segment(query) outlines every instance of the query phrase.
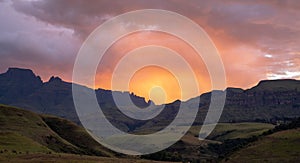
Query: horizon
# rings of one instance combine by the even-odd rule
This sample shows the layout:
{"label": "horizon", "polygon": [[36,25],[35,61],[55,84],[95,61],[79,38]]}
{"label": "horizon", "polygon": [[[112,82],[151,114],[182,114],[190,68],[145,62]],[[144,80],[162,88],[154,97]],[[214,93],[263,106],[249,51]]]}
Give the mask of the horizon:
{"label": "horizon", "polygon": [[[154,105],[157,105],[173,103],[178,100],[182,102],[187,101],[194,98],[213,91],[225,91],[228,89],[241,89],[244,91],[246,91],[253,88],[257,86],[262,82],[267,81],[284,81],[291,80],[300,81],[300,80],[296,79],[289,78],[285,78],[283,79],[273,79],[261,80],[257,81],[257,83],[252,86],[248,88],[236,87],[226,87],[225,89],[221,90],[216,89],[214,90],[209,90],[211,91],[201,93],[195,96],[185,100],[180,99],[176,99],[173,101],[162,103],[157,103],[151,99],[147,99],[146,97],[142,96],[139,95],[134,92],[118,90],[114,90],[102,88],[100,87],[96,88],[92,88],[88,86],[84,85],[81,85],[91,89],[96,90],[100,89],[108,91],[115,91],[125,93],[129,93],[129,94],[133,93],[134,95],[139,97],[144,98],[145,102],[147,102],[150,100],[156,104]],[[0,75],[5,73],[8,72],[9,69],[13,69],[28,70],[32,71],[35,76],[40,77],[40,75],[36,73],[33,69],[21,67],[8,67],[6,71],[2,72],[0,72]],[[65,82],[73,84],[77,84],[79,83],[74,83],[71,81],[67,81],[62,78],[59,76],[52,75],[49,79],[45,80],[41,78],[41,81],[44,83],[49,82],[54,76],[54,78],[58,78]]]}

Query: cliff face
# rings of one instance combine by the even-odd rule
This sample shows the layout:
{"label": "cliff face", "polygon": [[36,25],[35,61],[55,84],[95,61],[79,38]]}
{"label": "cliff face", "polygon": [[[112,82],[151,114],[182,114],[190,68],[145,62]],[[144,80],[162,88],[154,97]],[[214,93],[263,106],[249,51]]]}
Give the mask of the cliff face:
{"label": "cliff face", "polygon": [[277,119],[283,119],[295,117],[300,117],[300,82],[296,80],[277,80],[275,81],[264,81],[260,82],[257,86],[247,90],[235,89],[231,88],[227,89],[227,96],[225,108],[222,116],[221,121],[227,122],[236,121],[262,121],[269,122],[273,121]]}
{"label": "cliff face", "polygon": [[277,107],[296,107],[300,102],[299,95],[300,97],[300,82],[295,80],[278,80],[276,81],[262,81],[256,86],[248,90],[235,89],[231,88],[227,89],[227,96],[226,105],[235,105],[244,107],[249,108],[255,108],[260,106]]}
{"label": "cliff face", "polygon": [[42,87],[42,82],[40,78],[34,74],[32,70],[27,69],[13,68],[9,68],[7,72],[3,74],[0,74],[0,101],[3,103],[14,103],[15,100],[19,98],[23,98],[29,95],[38,89]]}

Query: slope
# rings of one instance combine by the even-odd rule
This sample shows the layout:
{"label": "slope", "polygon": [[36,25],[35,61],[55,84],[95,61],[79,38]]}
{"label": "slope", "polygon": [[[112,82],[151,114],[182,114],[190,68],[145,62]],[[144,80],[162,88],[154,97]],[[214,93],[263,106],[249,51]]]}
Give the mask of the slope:
{"label": "slope", "polygon": [[297,129],[293,129],[277,132],[270,135],[266,136],[259,140],[250,144],[247,148],[242,149],[235,153],[226,160],[229,162],[300,162],[300,128]]}
{"label": "slope", "polygon": [[[64,153],[83,154],[103,156],[113,156],[114,154],[100,145],[91,138],[86,131],[72,122],[55,117],[43,115],[39,115],[35,113],[13,107],[2,105],[0,105],[0,153]],[[60,132],[59,133],[60,129],[64,129],[64,133]]]}

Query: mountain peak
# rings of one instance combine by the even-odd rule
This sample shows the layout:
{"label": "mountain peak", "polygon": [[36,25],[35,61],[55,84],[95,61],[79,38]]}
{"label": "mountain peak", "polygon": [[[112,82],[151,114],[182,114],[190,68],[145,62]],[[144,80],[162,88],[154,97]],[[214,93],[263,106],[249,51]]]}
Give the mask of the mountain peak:
{"label": "mountain peak", "polygon": [[300,82],[299,80],[291,79],[280,79],[276,80],[263,80],[259,82],[256,86],[250,89],[250,90],[254,91],[259,90],[267,90],[284,89],[294,89],[299,88],[300,84]]}
{"label": "mountain peak", "polygon": [[48,82],[53,82],[57,81],[61,82],[62,80],[62,79],[58,77],[52,76],[49,80]]}
{"label": "mountain peak", "polygon": [[8,68],[7,72],[3,74],[0,75],[4,76],[3,75],[13,80],[18,80],[23,81],[34,80],[41,85],[42,81],[40,77],[35,75],[33,71],[30,69],[19,68],[11,67],[13,68]]}
{"label": "mountain peak", "polygon": [[32,70],[31,69],[27,69],[19,68],[11,67],[13,68],[8,68],[7,72],[5,73],[12,74],[10,73],[17,74],[21,74],[22,72],[22,74],[26,73],[27,74],[31,74],[35,76]]}
{"label": "mountain peak", "polygon": [[279,79],[275,80],[262,80],[257,84],[259,85],[269,83],[286,83],[293,82],[297,82],[297,80],[293,79]]}
{"label": "mountain peak", "polygon": [[14,103],[17,98],[22,99],[30,94],[31,94],[42,86],[42,81],[40,77],[35,75],[32,70],[28,69],[14,68],[9,68],[6,73],[0,74],[0,97],[6,97],[0,102],[9,104],[10,103]]}

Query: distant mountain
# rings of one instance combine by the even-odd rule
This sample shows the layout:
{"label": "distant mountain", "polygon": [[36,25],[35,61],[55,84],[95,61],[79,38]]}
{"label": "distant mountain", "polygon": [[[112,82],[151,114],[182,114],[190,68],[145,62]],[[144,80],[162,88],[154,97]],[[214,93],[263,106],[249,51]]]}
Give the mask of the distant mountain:
{"label": "distant mountain", "polygon": [[245,90],[233,88],[227,88],[227,96],[225,108],[222,116],[221,121],[252,121],[274,122],[277,120],[282,120],[296,117],[300,117],[300,81],[296,80],[287,79],[285,80],[275,80],[271,81],[267,80],[259,82],[259,84],[251,89]]}
{"label": "distant mountain", "polygon": [[[262,81],[256,86],[250,89],[246,90],[238,88],[228,88],[226,104],[220,122],[251,122],[255,121],[262,122],[275,122],[279,120],[286,120],[295,117],[300,117],[300,81],[296,80],[275,80],[271,81]],[[17,68],[9,68],[7,72],[0,74],[0,103],[20,107],[39,113],[44,113],[59,116],[73,121],[80,124],[74,106],[72,96],[72,83],[65,82],[57,77],[51,77],[50,81],[44,82],[30,70]],[[146,127],[160,126],[156,130],[162,129],[172,121],[176,115],[181,101],[178,100],[172,103],[164,105],[166,108],[156,117],[150,120],[136,120],[126,116],[117,108],[112,97],[112,93],[116,93],[121,98],[127,94],[137,106],[144,107],[151,105],[151,101],[146,102],[144,98],[125,92],[113,92],[109,90],[99,89],[95,90],[100,107],[113,125],[125,131],[129,131],[140,130]],[[207,112],[210,101],[211,92],[201,95],[198,114],[196,119],[194,125],[202,124]],[[198,102],[192,99],[187,101],[191,103]],[[126,108],[131,106],[126,103],[122,103]]]}
{"label": "distant mountain", "polygon": [[[240,88],[226,88],[226,100],[224,108],[219,122],[227,123],[228,122],[232,123],[245,122],[263,122],[276,124],[277,122],[288,121],[294,118],[300,117],[300,81],[291,79],[286,79],[282,80],[267,80],[259,82],[257,85],[250,89],[244,90]],[[178,101],[173,103],[166,106],[168,108],[172,108],[166,113],[165,117],[158,120],[148,122],[144,125],[136,129],[140,130],[140,128],[152,126],[161,126],[160,130],[171,121],[176,115],[176,109],[180,102]],[[201,94],[198,114],[195,120],[194,125],[201,125],[203,122],[206,116],[210,102],[211,92]],[[186,101],[192,103],[193,103],[193,99]]]}
{"label": "distant mountain", "polygon": [[[76,113],[74,106],[72,95],[72,83],[64,82],[58,77],[51,77],[49,81],[43,83],[40,77],[35,75],[32,70],[27,69],[13,68],[9,68],[7,72],[0,74],[0,103],[13,106],[24,108],[38,113],[42,113],[56,115],[73,121],[79,124],[79,120]],[[108,90],[100,89],[95,90],[100,105],[112,107],[110,106],[114,104],[114,102],[112,95],[112,91]],[[137,96],[132,93],[124,92],[119,92],[115,91],[114,93],[119,97],[124,97],[129,95],[134,104],[140,107],[145,107],[149,106],[152,101],[146,102],[144,98]],[[123,106],[129,107],[130,104],[122,103]]]}
{"label": "distant mountain", "polygon": [[32,70],[26,69],[13,68],[9,68],[7,72],[3,74],[0,74],[0,101],[3,103],[12,103],[16,102],[16,100],[27,96],[31,94],[42,87],[43,84],[41,79],[32,72]]}

